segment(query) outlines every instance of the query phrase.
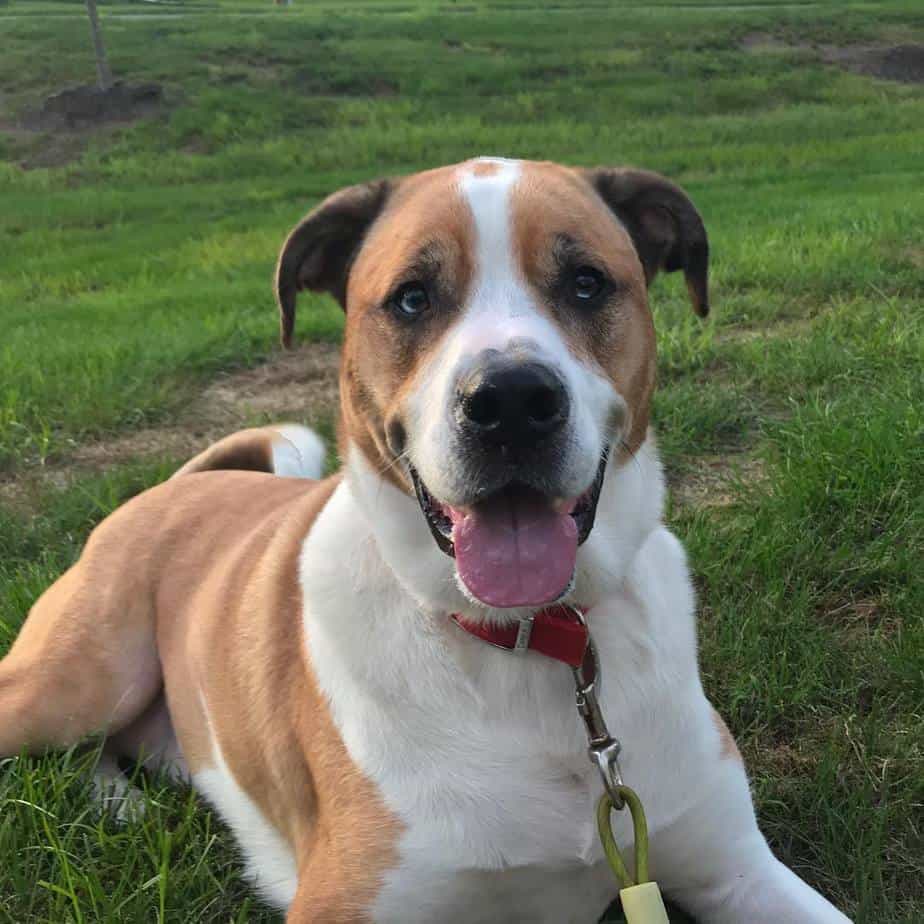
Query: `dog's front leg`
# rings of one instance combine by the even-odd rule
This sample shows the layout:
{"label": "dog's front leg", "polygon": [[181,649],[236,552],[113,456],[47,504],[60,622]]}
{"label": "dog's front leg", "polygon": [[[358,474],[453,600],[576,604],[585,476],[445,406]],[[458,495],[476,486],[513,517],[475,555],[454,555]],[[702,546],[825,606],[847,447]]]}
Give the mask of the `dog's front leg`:
{"label": "dog's front leg", "polygon": [[708,765],[695,767],[698,778],[690,788],[699,793],[690,808],[671,824],[652,835],[651,850],[652,871],[667,895],[705,924],[849,924],[849,919],[783,864],[773,855],[758,827],[745,770],[736,749],[730,745]]}

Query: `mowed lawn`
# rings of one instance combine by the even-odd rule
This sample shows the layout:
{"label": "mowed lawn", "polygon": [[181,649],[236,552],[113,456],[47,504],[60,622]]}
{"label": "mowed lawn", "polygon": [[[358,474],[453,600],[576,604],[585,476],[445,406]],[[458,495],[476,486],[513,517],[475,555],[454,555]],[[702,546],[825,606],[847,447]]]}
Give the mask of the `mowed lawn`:
{"label": "mowed lawn", "polygon": [[[702,210],[714,246],[713,315],[705,324],[691,317],[681,280],[661,278],[652,290],[660,348],[656,425],[672,485],[669,520],[687,544],[701,599],[701,657],[707,690],[739,741],[750,771],[761,824],[780,857],[863,923],[924,921],[924,105],[924,85],[882,79],[837,65],[837,49],[924,43],[924,7],[918,1],[782,4],[499,2],[464,0],[262,4],[103,4],[102,23],[116,76],[164,84],[165,107],[143,121],[70,135],[16,130],[16,117],[58,88],[94,79],[82,4],[12,0],[0,12],[0,652],[7,649],[33,600],[75,558],[90,528],[129,495],[164,478],[178,461],[152,439],[138,456],[92,467],[74,464],[80,452],[135,433],[173,425],[215,377],[272,359],[279,351],[269,277],[284,232],[322,195],[348,183],[490,153],[583,164],[630,163],[662,171],[683,184]],[[147,815],[122,826],[94,811],[85,785],[93,753],[0,761],[0,922],[279,921],[246,888],[228,834],[192,793],[146,777]],[[337,342],[342,327],[339,309],[325,299],[302,300],[299,339]],[[330,432],[333,409],[306,392],[302,417]]]}

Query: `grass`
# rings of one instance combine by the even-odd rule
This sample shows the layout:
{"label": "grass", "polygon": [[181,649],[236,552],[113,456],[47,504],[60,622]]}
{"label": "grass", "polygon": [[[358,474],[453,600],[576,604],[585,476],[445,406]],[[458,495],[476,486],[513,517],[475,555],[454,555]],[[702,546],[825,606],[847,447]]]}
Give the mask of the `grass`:
{"label": "grass", "polygon": [[[742,36],[763,31],[783,39],[836,44],[924,40],[924,12],[914,0],[773,4],[682,2],[627,5],[358,0],[279,7],[225,0],[156,8],[125,2],[101,6],[111,62],[117,75],[163,82],[168,103],[159,115],[118,129],[67,137],[0,129],[0,548],[0,650],[7,648],[32,601],[76,555],[90,527],[124,499],[167,475],[170,460],[148,456],[95,473],[67,474],[73,448],[169,420],[217,373],[256,364],[277,350],[269,281],[276,250],[287,228],[323,194],[346,183],[493,152],[582,163],[634,163],[667,172],[689,190],[706,216],[714,251],[714,318],[704,325],[689,316],[680,282],[670,277],[655,284],[661,387],[655,409],[662,450],[677,493],[669,517],[687,544],[700,590],[702,661],[707,689],[737,736],[751,772],[761,822],[778,854],[862,922],[893,924],[924,920],[924,587],[919,572],[924,543],[924,200],[920,197],[924,90],[845,72],[802,48],[745,51]],[[121,921],[275,921],[242,884],[228,834],[191,795],[145,779],[151,807],[146,819],[122,828],[91,813],[81,769],[90,756],[70,754],[0,764],[0,922]],[[0,126],[63,85],[92,79],[92,60],[80,3],[13,0],[0,8]],[[299,313],[300,338],[338,340],[342,319],[330,302],[314,298]],[[38,477],[41,489],[22,504],[15,487]],[[41,480],[45,466],[65,476]]]}

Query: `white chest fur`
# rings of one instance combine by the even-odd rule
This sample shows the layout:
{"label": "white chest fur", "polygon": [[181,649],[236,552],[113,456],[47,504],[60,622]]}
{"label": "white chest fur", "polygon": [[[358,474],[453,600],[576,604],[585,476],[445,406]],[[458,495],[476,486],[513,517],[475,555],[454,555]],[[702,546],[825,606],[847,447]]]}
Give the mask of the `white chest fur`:
{"label": "white chest fur", "polygon": [[[345,482],[335,493],[306,542],[302,559],[305,623],[311,660],[351,757],[381,791],[389,807],[407,826],[400,845],[401,864],[389,873],[375,911],[380,921],[444,920],[595,921],[617,891],[596,840],[592,813],[601,788],[587,757],[583,728],[574,707],[573,681],[567,667],[534,654],[511,656],[465,634],[440,613],[419,608],[382,560],[376,540],[358,509],[351,487]],[[624,773],[648,803],[651,827],[668,824],[681,810],[681,798],[689,798],[690,741],[705,737],[679,733],[690,723],[708,722],[697,675],[690,586],[682,550],[666,529],[654,529],[623,582],[592,610],[590,618],[604,670],[602,701],[609,722],[626,746]],[[353,583],[345,592],[343,562],[349,561]],[[616,836],[626,842],[628,833],[620,820]]]}

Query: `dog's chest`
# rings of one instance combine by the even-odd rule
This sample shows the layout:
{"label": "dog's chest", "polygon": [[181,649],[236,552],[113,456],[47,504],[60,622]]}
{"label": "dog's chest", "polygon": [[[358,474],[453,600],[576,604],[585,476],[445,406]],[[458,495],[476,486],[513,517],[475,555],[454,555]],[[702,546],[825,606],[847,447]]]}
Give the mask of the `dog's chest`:
{"label": "dog's chest", "polygon": [[371,919],[382,924],[429,924],[435,920],[452,924],[497,924],[501,922],[528,922],[532,924],[594,924],[614,899],[617,891],[611,873],[605,865],[552,867],[519,867],[501,871],[463,870],[440,876],[424,867],[406,862],[389,873],[371,910]]}
{"label": "dog's chest", "polygon": [[498,869],[535,864],[586,863],[597,856],[593,818],[596,790],[589,765],[580,753],[565,758],[528,742],[460,734],[456,741],[449,740],[442,746],[434,743],[426,753],[405,752],[414,765],[411,769],[403,762],[378,775],[377,783],[408,826],[402,849],[409,854],[418,852],[434,865]]}
{"label": "dog's chest", "polygon": [[380,792],[404,830],[397,845],[398,862],[387,872],[374,908],[376,921],[485,920],[596,921],[616,892],[602,858],[593,819],[600,786],[586,753],[586,741],[574,704],[573,680],[567,666],[531,658],[524,662],[473,641],[472,650],[480,665],[473,685],[438,661],[435,675],[417,665],[411,685],[400,682],[402,671],[384,659],[376,694],[350,684],[350,670],[333,671],[317,633],[314,659],[331,684],[337,722],[351,756]]}
{"label": "dog's chest", "polygon": [[465,734],[431,745],[428,753],[411,748],[412,767],[403,761],[376,779],[387,801],[406,826],[399,845],[399,862],[387,875],[375,908],[375,918],[382,921],[454,921],[594,921],[616,893],[610,874],[603,863],[593,820],[597,791],[590,767],[580,749],[568,758],[543,747],[539,738],[528,734],[503,740],[488,724],[480,736],[470,727]]}

